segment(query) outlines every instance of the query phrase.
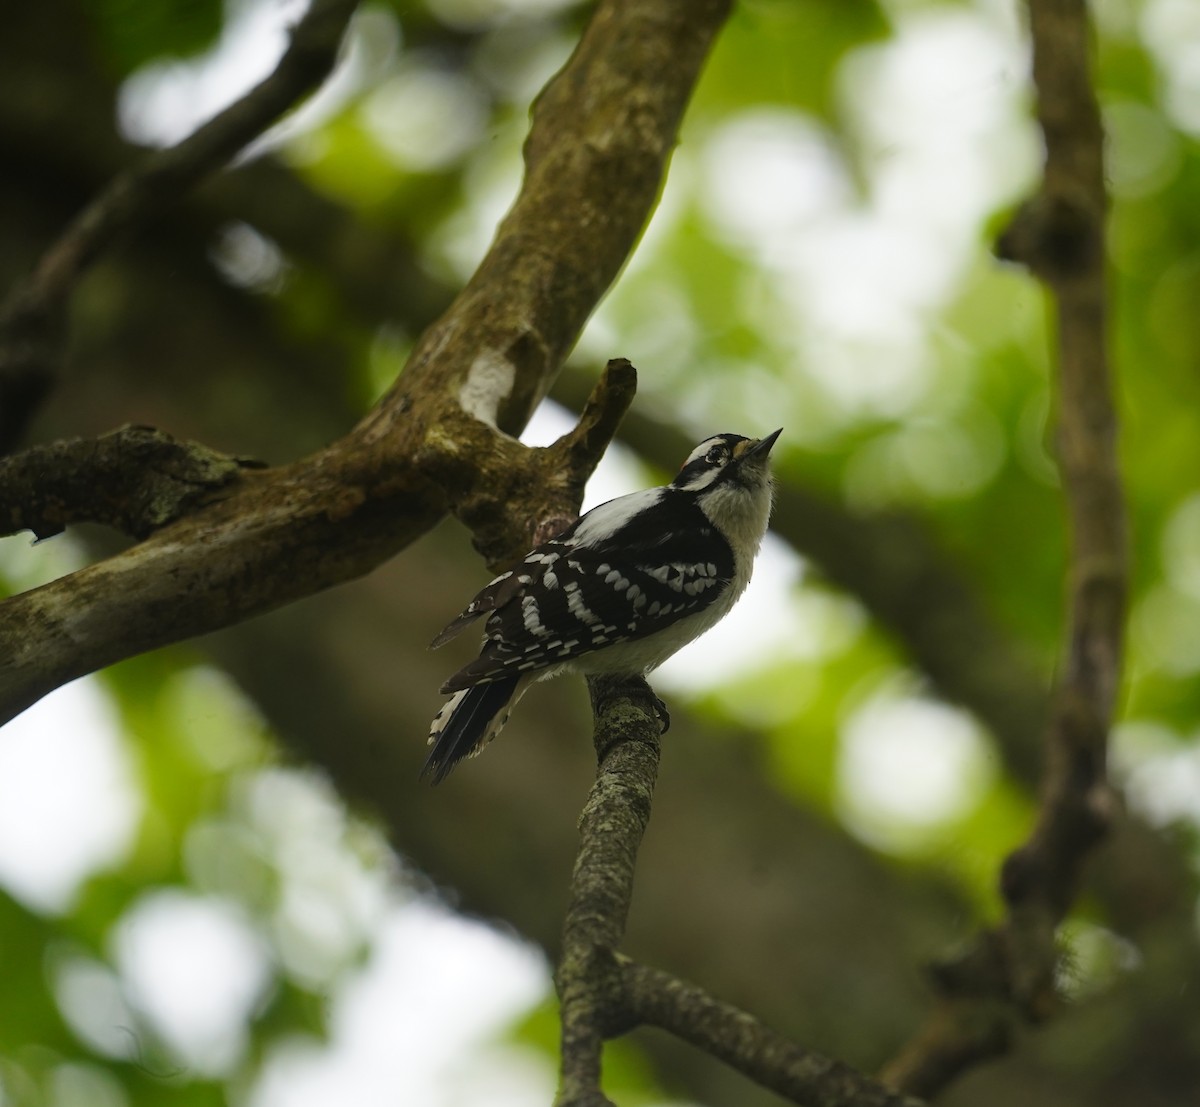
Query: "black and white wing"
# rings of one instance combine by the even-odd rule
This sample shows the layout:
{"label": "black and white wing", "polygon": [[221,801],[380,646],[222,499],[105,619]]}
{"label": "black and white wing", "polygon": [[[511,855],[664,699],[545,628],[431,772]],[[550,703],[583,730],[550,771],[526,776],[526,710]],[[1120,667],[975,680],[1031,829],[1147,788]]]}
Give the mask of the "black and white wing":
{"label": "black and white wing", "polygon": [[734,556],[728,543],[712,526],[693,497],[666,486],[617,498],[591,510],[562,534],[529,553],[518,566],[491,581],[434,641],[437,646],[460,632],[469,622],[488,614],[482,655],[454,675],[441,688],[446,693],[516,675],[529,675],[573,661],[595,651],[650,637],[711,606],[729,587],[734,575]]}

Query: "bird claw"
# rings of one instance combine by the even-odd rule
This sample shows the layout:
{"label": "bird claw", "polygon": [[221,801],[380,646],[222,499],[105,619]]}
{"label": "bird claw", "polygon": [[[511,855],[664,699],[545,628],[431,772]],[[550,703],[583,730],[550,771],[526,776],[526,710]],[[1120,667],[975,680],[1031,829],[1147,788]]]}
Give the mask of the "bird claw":
{"label": "bird claw", "polygon": [[655,715],[661,725],[660,735],[665,734],[669,731],[671,723],[670,712],[665,702],[658,695],[653,695],[653,707]]}

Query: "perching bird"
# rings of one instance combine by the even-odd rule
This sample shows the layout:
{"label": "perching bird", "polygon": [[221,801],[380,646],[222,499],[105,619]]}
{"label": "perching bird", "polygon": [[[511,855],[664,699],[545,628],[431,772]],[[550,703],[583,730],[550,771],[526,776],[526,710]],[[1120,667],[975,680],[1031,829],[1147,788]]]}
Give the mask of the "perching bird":
{"label": "perching bird", "polygon": [[745,589],[768,523],[773,497],[768,455],[781,430],[757,440],[727,433],[708,438],[691,452],[672,483],[618,497],[590,510],[564,532],[534,549],[517,566],[493,579],[433,641],[432,649],[442,645],[487,613],[482,654],[444,683],[441,692],[453,694],[432,722],[429,741],[434,746],[422,771],[439,783],[462,759],[475,755],[501,731],[515,703],[531,683],[566,672],[643,676],[724,617]]}

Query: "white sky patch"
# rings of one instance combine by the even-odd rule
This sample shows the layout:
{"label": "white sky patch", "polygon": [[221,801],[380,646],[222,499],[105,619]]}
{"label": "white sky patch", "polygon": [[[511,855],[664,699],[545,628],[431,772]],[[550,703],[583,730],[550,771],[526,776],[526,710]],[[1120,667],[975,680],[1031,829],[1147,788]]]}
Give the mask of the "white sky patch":
{"label": "white sky patch", "polygon": [[156,62],[142,68],[125,82],[118,100],[118,118],[123,134],[133,141],[149,145],[164,146],[177,142],[246,92],[272,72],[288,43],[288,29],[308,8],[307,0],[274,0],[270,2],[229,2],[221,37],[212,50],[194,59]]}
{"label": "white sky patch", "polygon": [[22,532],[0,540],[0,571],[14,593],[33,589],[84,567],[89,561],[85,550],[68,532],[36,542],[30,532]]}
{"label": "white sky patch", "polygon": [[279,246],[247,223],[233,222],[224,227],[208,254],[227,279],[236,285],[252,290],[275,291],[280,287],[287,263]]}
{"label": "white sky patch", "polygon": [[273,977],[266,944],[234,904],[173,889],[147,894],[121,919],[114,936],[114,957],[129,1000],[146,1015],[157,1032],[187,1066],[206,1076],[227,1074],[243,1056],[247,1043],[247,1018],[264,997]]}
{"label": "white sky patch", "polygon": [[618,280],[588,320],[576,346],[576,356],[582,360],[605,361],[618,347],[637,364],[653,370],[642,382],[643,394],[662,387],[675,409],[690,398],[671,383],[675,374],[692,373],[689,385],[701,386],[694,373],[695,365],[709,353],[698,346],[703,334],[715,326],[734,325],[734,314],[727,320],[705,320],[702,328],[697,320],[683,279],[662,271],[664,245],[669,249],[680,222],[691,214],[698,172],[690,150],[681,146],[673,153],[669,172],[653,215]]}
{"label": "white sky patch", "polygon": [[864,840],[886,850],[899,850],[924,845],[942,824],[967,814],[980,799],[995,772],[994,755],[975,721],[967,713],[934,701],[884,690],[853,712],[843,725],[838,766],[838,808],[848,827]]}
{"label": "white sky patch", "polygon": [[204,866],[227,873],[229,850],[222,847],[222,836],[248,828],[256,847],[270,857],[281,878],[278,899],[270,924],[278,955],[290,976],[314,990],[322,990],[359,952],[381,920],[387,906],[395,870],[384,843],[363,853],[350,847],[347,837],[358,839],[348,822],[344,806],[326,779],[312,772],[273,767],[238,782],[233,805],[241,820],[211,827],[206,841],[197,841],[197,827],[188,836],[189,869],[198,883]]}
{"label": "white sky patch", "polygon": [[466,281],[480,263],[493,239],[498,225],[513,203],[522,179],[521,145],[529,131],[526,121],[515,116],[511,119],[493,121],[489,141],[473,155],[461,178],[463,201],[427,239],[426,248],[431,260],[442,267],[447,276]]}
{"label": "white sky patch", "polygon": [[500,404],[512,394],[516,373],[512,362],[494,350],[484,350],[475,358],[459,391],[459,404],[466,413],[495,428]]}
{"label": "white sky patch", "polygon": [[993,130],[1009,126],[1012,101],[1025,98],[1028,62],[1021,26],[1006,13],[923,6],[898,14],[896,39],[855,49],[843,74],[843,95],[855,106],[859,127],[879,155],[905,157],[921,151],[962,158],[955,150],[965,142],[973,146],[993,136]]}
{"label": "white sky patch", "polygon": [[[547,1062],[510,1051],[489,1051],[487,1042],[546,996],[550,986],[549,972],[540,954],[483,925],[457,917],[435,905],[413,902],[396,908],[381,926],[370,962],[332,997],[327,1043],[298,1038],[274,1047],[249,1098],[249,1107],[326,1107],[331,1103],[353,1103],[360,1107],[393,1107],[398,1103],[442,1107],[487,1103],[488,1107],[518,1107],[552,1100],[556,1077]],[[485,1087],[485,1096],[471,1093]]]}
{"label": "white sky patch", "polygon": [[544,15],[575,5],[579,0],[428,0],[428,5],[441,21],[466,29],[478,29],[522,15],[533,17]]}
{"label": "white sky patch", "polygon": [[130,848],[142,808],[115,715],[99,683],[85,677],[51,693],[0,729],[0,881],[12,895],[36,910],[53,913],[66,910],[81,883],[97,871],[119,862]]}
{"label": "white sky patch", "polygon": [[518,105],[523,112],[554,74],[562,68],[574,49],[575,39],[558,26],[521,20],[501,22],[483,36],[474,55],[474,69],[485,82],[511,104]]}

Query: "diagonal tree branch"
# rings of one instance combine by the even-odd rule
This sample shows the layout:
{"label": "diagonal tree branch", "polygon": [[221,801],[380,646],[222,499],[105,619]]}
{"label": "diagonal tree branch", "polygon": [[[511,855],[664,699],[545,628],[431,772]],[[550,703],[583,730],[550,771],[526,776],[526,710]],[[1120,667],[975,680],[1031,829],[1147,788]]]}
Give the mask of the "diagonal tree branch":
{"label": "diagonal tree branch", "polygon": [[[565,470],[563,451],[526,449],[508,435],[522,427],[598,299],[623,265],[656,201],[684,108],[709,47],[727,12],[727,0],[610,0],[598,7],[574,55],[537,102],[526,153],[527,173],[521,192],[478,271],[444,317],[422,337],[402,377],[352,433],[313,455],[241,483],[219,502],[171,524],[127,552],[0,604],[0,719],[6,720],[61,683],[136,653],[222,627],[363,574],[422,534],[450,509],[481,528],[476,539],[493,562],[529,548],[530,525],[574,512],[578,474]],[[615,389],[614,403],[629,390]]]}
{"label": "diagonal tree branch", "polygon": [[1064,658],[1046,737],[1046,762],[1038,820],[1030,838],[1006,860],[1000,879],[1008,913],[999,928],[981,935],[963,954],[941,965],[936,979],[943,997],[927,1025],[884,1071],[891,1085],[925,1095],[933,1094],[971,1064],[1007,1048],[1009,1024],[1017,1017],[1043,1019],[1057,1007],[1055,934],[1076,893],[1084,862],[1117,813],[1117,803],[1106,777],[1107,735],[1120,678],[1126,587],[1125,514],[1115,451],[1116,428],[1106,339],[1105,232],[1106,195],[1103,171],[1103,132],[1089,73],[1090,37],[1085,0],[1029,0],[1033,71],[1047,156],[1040,193],[1023,207],[998,243],[999,256],[1023,262],[1049,286],[1057,309],[1060,395],[1058,450],[1070,525],[1069,603]]}
{"label": "diagonal tree branch", "polygon": [[45,253],[27,282],[11,295],[0,310],[0,451],[9,450],[52,380],[62,336],[61,312],[78,279],[96,258],[122,236],[146,224],[209,173],[220,167],[325,79],[333,64],[347,23],[359,0],[315,0],[293,30],[290,43],[275,70],[252,90],[176,145],[149,155],[137,167],[117,176],[73,221]]}
{"label": "diagonal tree branch", "polygon": [[[548,388],[591,311],[624,264],[658,198],[683,111],[715,35],[728,12],[728,0],[700,2],[611,0],[600,5],[571,59],[538,97],[524,150],[526,174],[519,200],[501,223],[491,249],[449,312],[424,335],[405,372],[363,424],[367,440],[406,439],[412,430],[407,408],[419,390],[440,393],[465,414],[509,434],[518,432]],[[432,454],[440,449],[441,440],[431,435],[422,445]],[[474,340],[463,343],[464,328]]]}
{"label": "diagonal tree branch", "polygon": [[711,996],[702,989],[653,968],[619,957],[626,1000],[636,1022],[665,1029],[734,1067],[755,1082],[804,1107],[920,1107],[921,1101],[892,1091],[846,1065],[806,1049],[771,1030],[753,1016]]}
{"label": "diagonal tree branch", "polygon": [[[54,687],[138,652],[236,622],[248,603],[279,604],[369,571],[393,551],[398,529],[428,526],[449,503],[448,494],[416,469],[362,448],[352,438],[289,466],[248,475],[228,486],[219,500],[177,519],[129,550],[46,585],[0,602],[0,721],[6,721]],[[620,361],[604,376],[581,426],[550,447],[531,451],[506,438],[483,459],[480,480],[491,493],[478,492],[470,507],[479,532],[490,542],[527,547],[530,521],[559,518],[575,510],[583,487],[634,391],[635,375],[629,363]],[[159,477],[146,470],[124,495],[126,503],[153,498]],[[1,471],[13,484],[0,486],[0,503],[22,486],[25,453]],[[65,465],[71,492],[87,494],[101,474],[93,465],[85,478]],[[41,475],[37,486],[53,488],[66,479],[61,472]],[[66,453],[102,453],[101,443],[82,443]]]}

